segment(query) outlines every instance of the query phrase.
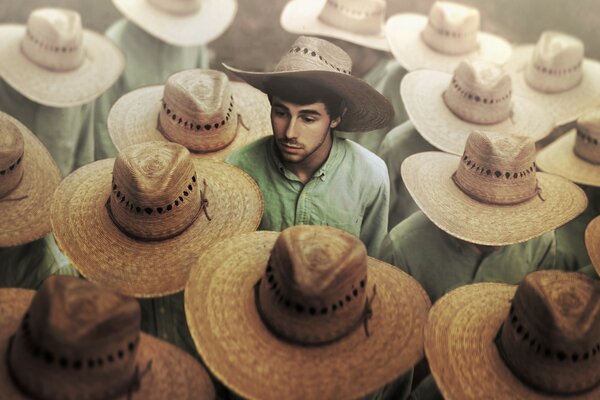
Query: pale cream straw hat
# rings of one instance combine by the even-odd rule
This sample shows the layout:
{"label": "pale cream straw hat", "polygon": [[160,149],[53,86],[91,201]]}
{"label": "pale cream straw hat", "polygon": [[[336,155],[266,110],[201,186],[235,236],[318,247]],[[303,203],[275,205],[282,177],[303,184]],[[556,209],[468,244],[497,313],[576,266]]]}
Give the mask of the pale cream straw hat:
{"label": "pale cream straw hat", "polygon": [[0,353],[2,357],[0,364],[0,384],[3,400],[48,399],[112,399],[116,400],[179,399],[215,399],[215,390],[206,370],[188,354],[172,345],[140,332],[140,306],[136,300],[108,291],[84,280],[65,276],[48,277],[37,292],[20,289],[0,289]]}
{"label": "pale cream straw hat", "polygon": [[539,152],[537,158],[537,165],[543,171],[562,176],[578,184],[600,187],[600,108],[597,107],[588,111],[577,119],[576,127],[559,138]]}
{"label": "pale cream straw hat", "polygon": [[107,90],[118,78],[124,69],[125,61],[122,53],[114,43],[100,34],[82,28],[80,15],[74,11],[57,8],[42,8],[33,11],[29,17],[26,26],[11,24],[0,25],[0,77],[17,91],[27,98],[42,105],[54,107],[70,107],[90,102]]}
{"label": "pale cream straw hat", "polygon": [[494,246],[502,246],[523,242],[539,236],[568,222],[584,211],[587,206],[587,199],[582,189],[565,178],[535,171],[535,145],[529,138],[517,136],[509,136],[488,132],[473,132],[468,139],[462,157],[440,152],[425,152],[410,156],[402,163],[401,170],[402,179],[415,202],[430,220],[442,230],[455,237],[472,243]]}
{"label": "pale cream straw hat", "polygon": [[284,30],[295,34],[312,35],[335,38],[380,51],[389,51],[389,46],[384,29],[387,5],[386,0],[292,0],[285,5],[280,18],[280,23]]}
{"label": "pale cream straw hat", "polygon": [[425,348],[432,374],[445,399],[481,399],[485,398],[518,400],[549,399],[600,399],[600,283],[576,272],[540,271],[528,274],[518,286],[495,283],[479,283],[458,288],[442,297],[432,308],[429,315],[425,338]]}
{"label": "pale cream straw hat", "polygon": [[452,75],[444,72],[428,70],[415,71],[406,75],[401,83],[401,96],[410,119],[419,133],[431,144],[441,150],[454,154],[462,154],[468,136],[474,130],[482,130],[498,132],[509,135],[520,135],[529,137],[535,141],[539,141],[551,133],[554,126],[554,121],[543,108],[514,92],[511,78],[500,66],[481,59],[474,58],[461,61]]}
{"label": "pale cream straw hat", "polygon": [[50,214],[51,198],[61,179],[59,170],[51,156],[42,143],[21,123],[7,114],[0,112],[0,215],[0,247],[8,247],[24,244],[43,237],[51,231]]}
{"label": "pale cream straw hat", "polygon": [[600,215],[591,221],[586,228],[585,233],[585,244],[588,254],[597,274],[600,275]]}
{"label": "pale cream straw hat", "polygon": [[407,70],[428,69],[451,73],[463,58],[476,56],[501,65],[508,62],[513,48],[506,40],[494,35],[480,31],[480,14],[477,9],[453,2],[436,1],[432,6],[428,16],[417,14],[397,14],[388,19],[385,29],[392,53],[398,62]]}
{"label": "pale cream straw hat", "polygon": [[52,224],[57,243],[79,272],[89,280],[121,293],[137,297],[157,297],[181,291],[185,285],[191,265],[211,245],[230,236],[256,230],[263,213],[263,199],[257,184],[242,170],[219,161],[192,159],[187,149],[175,143],[150,142],[127,147],[114,159],[101,160],[84,166],[65,178],[55,193],[52,209]]}
{"label": "pale cream straw hat", "polygon": [[124,95],[113,105],[108,117],[108,128],[111,138],[117,149],[121,150],[130,145],[152,141],[170,141],[178,143],[189,149],[193,157],[223,159],[232,151],[258,139],[273,134],[270,119],[270,104],[265,94],[245,83],[237,82],[230,82],[224,73],[212,70],[194,69],[176,73],[169,77],[165,85],[148,87],[135,90]]}
{"label": "pale cream straw hat", "polygon": [[557,125],[563,125],[574,121],[587,110],[597,105],[600,101],[600,62],[584,57],[584,45],[582,41],[575,37],[560,32],[546,31],[540,37],[536,45],[517,46],[510,64],[510,69],[514,71],[514,80],[515,90],[544,108],[556,121]]}
{"label": "pale cream straw hat", "polygon": [[407,371],[422,358],[422,334],[430,302],[425,292],[414,279],[397,268],[367,256],[365,247],[356,237],[337,229],[324,226],[294,226],[281,232],[256,232],[227,239],[214,246],[196,261],[185,291],[185,305],[187,321],[199,353],[210,370],[228,387],[243,397],[266,399],[346,399],[360,397],[378,389]]}
{"label": "pale cream straw hat", "polygon": [[149,34],[169,44],[183,47],[203,45],[212,41],[222,35],[232,23],[236,14],[238,5],[236,0],[113,0],[113,4],[122,14]]}

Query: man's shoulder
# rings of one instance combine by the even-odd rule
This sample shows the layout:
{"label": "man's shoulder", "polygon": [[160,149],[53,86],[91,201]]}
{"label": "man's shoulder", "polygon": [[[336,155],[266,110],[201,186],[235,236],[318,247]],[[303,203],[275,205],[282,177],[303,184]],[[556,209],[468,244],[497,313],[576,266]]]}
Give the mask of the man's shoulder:
{"label": "man's shoulder", "polygon": [[360,170],[363,177],[370,180],[375,177],[378,178],[388,179],[387,167],[384,161],[374,153],[359,144],[358,144],[351,140],[345,139],[341,139],[341,145],[345,147],[347,160],[343,161],[353,163],[353,167]]}
{"label": "man's shoulder", "polygon": [[389,237],[394,244],[410,247],[414,244],[418,244],[421,246],[426,243],[436,239],[436,238],[447,234],[442,231],[421,211],[417,211],[391,229],[389,233]]}

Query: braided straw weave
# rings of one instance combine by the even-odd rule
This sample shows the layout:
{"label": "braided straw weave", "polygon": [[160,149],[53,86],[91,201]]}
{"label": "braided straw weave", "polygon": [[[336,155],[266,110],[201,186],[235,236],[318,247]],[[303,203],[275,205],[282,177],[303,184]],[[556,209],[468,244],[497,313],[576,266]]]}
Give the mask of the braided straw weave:
{"label": "braided straw weave", "polygon": [[585,233],[585,245],[589,255],[591,261],[597,273],[600,275],[600,217],[596,217],[590,222],[586,228]]}

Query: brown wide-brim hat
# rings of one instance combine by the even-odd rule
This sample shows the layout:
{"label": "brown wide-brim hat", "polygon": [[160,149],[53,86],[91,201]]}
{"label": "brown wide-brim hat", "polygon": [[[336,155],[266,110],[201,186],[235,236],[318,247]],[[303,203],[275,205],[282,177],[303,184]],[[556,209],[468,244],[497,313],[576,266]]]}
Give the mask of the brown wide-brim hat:
{"label": "brown wide-brim hat", "polygon": [[30,100],[43,105],[53,107],[71,107],[91,102],[102,94],[114,84],[124,70],[125,64],[125,59],[123,54],[113,42],[102,35],[89,30],[83,30],[83,45],[86,54],[82,65],[72,71],[56,71],[44,68],[38,65],[25,56],[20,47],[22,38],[26,35],[26,26],[22,25],[9,24],[0,26],[0,60],[0,77],[18,92]]}
{"label": "brown wide-brim hat", "polygon": [[134,297],[157,297],[179,292],[184,288],[191,266],[200,254],[216,242],[231,236],[256,230],[262,217],[264,205],[261,192],[254,180],[240,169],[216,160],[193,160],[196,170],[207,183],[208,212],[211,222],[202,214],[183,232],[172,238],[156,241],[143,241],[134,239],[121,231],[113,222],[105,206],[112,189],[112,175],[115,159],[106,159],[89,164],[77,170],[64,179],[55,194],[52,207],[52,225],[57,244],[79,272],[87,279],[108,289]]}
{"label": "brown wide-brim hat", "polygon": [[[172,345],[144,333],[140,333],[140,341],[137,352],[137,362],[141,369],[151,361],[152,365],[149,371],[142,377],[140,389],[132,394],[131,398],[140,400],[153,399],[212,399],[216,397],[213,385],[205,369],[194,359],[183,351]],[[11,288],[2,288],[0,292],[0,353],[3,357],[0,367],[0,386],[2,390],[2,399],[11,400],[25,400],[30,398],[19,391],[14,384],[7,367],[6,356],[11,335],[16,333],[36,291],[31,290]],[[125,400],[127,396],[123,396],[118,399]]]}
{"label": "brown wide-brim hat", "polygon": [[[165,86],[161,85],[137,89],[122,96],[112,107],[108,116],[108,126],[109,134],[116,148],[120,151],[130,145],[154,141],[170,141],[157,128],[158,115],[162,106],[162,99]],[[229,145],[217,151],[202,153],[190,151],[193,158],[210,158],[222,160],[234,150],[244,146],[262,137],[272,135],[272,128],[270,118],[270,106],[267,96],[258,90],[244,83],[238,82],[230,82],[232,92],[241,117],[238,121],[237,132],[235,138]]]}
{"label": "brown wide-brim hat", "polygon": [[272,399],[341,399],[356,398],[370,393],[395,379],[415,365],[423,357],[422,336],[430,301],[422,288],[414,279],[397,268],[373,258],[368,259],[368,286],[377,285],[372,317],[368,322],[370,337],[366,336],[362,325],[345,337],[328,345],[306,346],[291,344],[278,338],[265,326],[256,308],[254,286],[261,277],[279,233],[262,231],[230,238],[214,246],[199,258],[192,269],[185,291],[185,308],[188,325],[199,353],[207,366],[218,379],[239,395],[249,398]]}
{"label": "brown wide-brim hat", "polygon": [[401,175],[407,189],[417,205],[430,220],[442,230],[453,236],[471,243],[492,246],[502,246],[524,242],[544,234],[568,222],[584,211],[587,206],[587,198],[582,189],[565,178],[541,172],[536,173],[540,194],[544,200],[537,196],[521,203],[509,205],[500,205],[485,203],[474,199],[464,192],[454,183],[452,176],[456,171],[461,158],[455,155],[439,152],[422,152],[409,157],[401,164]]}
{"label": "brown wide-brim hat", "polygon": [[538,141],[549,135],[553,130],[555,123],[551,116],[541,107],[517,94],[512,95],[512,115],[504,121],[494,124],[477,124],[462,119],[452,112],[445,102],[442,96],[444,92],[449,86],[453,78],[453,74],[430,70],[422,70],[409,73],[402,80],[400,90],[402,99],[406,110],[415,127],[422,137],[435,147],[443,151],[458,155],[462,155],[468,136],[475,130],[482,130],[529,137],[534,141]]}
{"label": "brown wide-brim hat", "polygon": [[366,82],[356,77],[338,72],[322,70],[303,70],[279,72],[251,72],[242,70],[223,64],[223,66],[240,77],[252,86],[268,94],[265,84],[269,80],[275,78],[281,79],[285,78],[302,79],[323,87],[335,93],[343,99],[347,110],[336,129],[345,132],[367,132],[386,127],[392,120],[394,116],[394,109],[387,99],[373,88]]}
{"label": "brown wide-brim hat", "polygon": [[585,236],[585,244],[588,254],[597,274],[600,275],[600,215],[591,221],[586,228],[584,236]]}
{"label": "brown wide-brim hat", "polygon": [[554,396],[537,391],[524,384],[513,374],[503,360],[496,347],[494,339],[508,314],[517,286],[497,283],[478,283],[455,289],[438,300],[430,311],[425,336],[425,350],[431,371],[437,385],[445,399],[482,399],[486,398],[503,399],[600,399],[600,386],[587,393],[574,396]]}
{"label": "brown wide-brim hat", "polygon": [[391,51],[395,59],[408,71],[423,69],[433,70],[452,73],[456,67],[464,58],[476,56],[501,65],[509,61],[512,50],[510,43],[501,37],[485,32],[478,32],[476,37],[480,47],[477,51],[460,55],[445,54],[431,49],[421,38],[421,33],[427,25],[428,17],[424,15],[407,13],[394,15],[387,20],[385,28]]}
{"label": "brown wide-brim hat", "polygon": [[575,155],[574,148],[577,134],[576,129],[572,129],[544,148],[537,155],[536,165],[542,170],[549,173],[562,176],[578,184],[600,187],[600,165],[589,162]]}
{"label": "brown wide-brim hat", "polygon": [[574,121],[587,111],[600,103],[600,62],[587,58],[582,61],[583,79],[577,86],[564,92],[554,93],[544,93],[533,88],[526,83],[524,71],[527,63],[530,62],[535,44],[515,46],[510,62],[507,66],[507,70],[511,72],[515,92],[543,107],[544,111],[555,118],[557,126],[563,125]]}
{"label": "brown wide-brim hat", "polygon": [[0,118],[6,119],[17,127],[22,135],[24,143],[24,154],[21,163],[24,171],[22,180],[15,189],[0,200],[0,214],[2,215],[0,225],[0,247],[9,247],[24,244],[38,239],[48,234],[51,230],[50,214],[51,198],[61,179],[60,171],[48,151],[35,135],[16,119],[0,112]]}

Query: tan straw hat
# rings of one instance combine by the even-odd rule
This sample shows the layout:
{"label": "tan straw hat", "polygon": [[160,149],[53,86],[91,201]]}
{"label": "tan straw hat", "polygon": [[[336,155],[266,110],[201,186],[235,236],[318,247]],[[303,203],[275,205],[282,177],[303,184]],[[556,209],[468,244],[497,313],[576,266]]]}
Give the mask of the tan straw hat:
{"label": "tan straw hat", "polygon": [[340,48],[325,40],[312,37],[300,36],[294,43],[291,48],[282,58],[273,72],[249,72],[223,65],[228,69],[239,76],[251,85],[264,92],[268,92],[267,86],[269,81],[275,79],[294,79],[305,80],[324,87],[341,97],[347,110],[337,128],[341,131],[348,132],[365,132],[384,127],[390,123],[394,115],[394,109],[387,99],[364,81],[351,75],[352,62],[348,54]]}
{"label": "tan straw hat", "polygon": [[585,233],[585,244],[588,254],[593,265],[598,275],[600,275],[600,215],[591,221],[586,228]]}
{"label": "tan straw hat", "polygon": [[0,353],[3,357],[0,363],[0,384],[3,400],[38,399],[208,399],[215,398],[214,388],[206,370],[193,358],[174,346],[140,332],[140,306],[136,300],[108,291],[84,280],[63,276],[51,276],[44,282],[38,292],[18,289],[0,289]]}
{"label": "tan straw hat", "polygon": [[100,34],[82,28],[80,15],[75,11],[57,8],[43,8],[32,11],[25,26],[12,24],[0,25],[0,77],[21,94],[34,102],[51,107],[70,107],[90,102],[99,96],[113,84],[123,71],[125,63],[124,56],[115,44]]}
{"label": "tan straw hat", "polygon": [[588,111],[577,119],[576,128],[571,130],[540,151],[537,157],[537,165],[543,171],[562,176],[578,184],[600,187],[600,108],[597,107]]}
{"label": "tan straw hat", "polygon": [[407,371],[422,358],[422,335],[430,302],[425,292],[415,280],[397,268],[367,256],[365,247],[356,237],[331,227],[321,226],[294,226],[281,232],[255,232],[222,241],[200,257],[193,268],[185,292],[186,317],[198,351],[208,367],[225,385],[243,397],[266,399],[340,399],[357,398],[378,389]]}
{"label": "tan straw hat", "polygon": [[112,107],[108,117],[108,125],[109,133],[117,149],[122,150],[129,145],[154,141],[170,141],[178,143],[189,149],[193,157],[223,159],[232,151],[261,137],[271,135],[272,131],[270,120],[270,105],[266,95],[245,83],[236,82],[230,83],[225,73],[212,70],[193,69],[176,73],[168,78],[166,85],[148,87],[132,91],[120,98]]}
{"label": "tan straw hat", "polygon": [[0,247],[8,247],[24,244],[43,237],[51,231],[50,212],[51,198],[61,179],[59,170],[51,156],[42,143],[21,123],[7,114],[0,112],[0,215]]}
{"label": "tan straw hat", "polygon": [[582,41],[575,37],[559,32],[547,31],[542,33],[536,45],[525,45],[516,47],[510,63],[510,68],[515,71],[515,90],[544,108],[556,121],[558,126],[574,121],[588,109],[598,104],[600,100],[600,63],[592,59],[584,58],[584,45]]}
{"label": "tan straw hat", "polygon": [[425,348],[432,374],[445,399],[600,399],[600,283],[576,272],[540,271],[528,274],[518,286],[493,283],[479,283],[458,288],[441,298],[431,309],[425,336]]}
{"label": "tan straw hat", "polygon": [[387,5],[385,0],[292,0],[286,4],[281,15],[280,22],[283,29],[291,33],[335,38],[380,51],[389,51],[389,45],[383,28],[385,22]]}
{"label": "tan straw hat", "polygon": [[480,14],[477,9],[460,4],[450,2],[438,1],[432,5],[428,16],[417,14],[397,14],[388,19],[385,29],[392,53],[398,62],[409,71],[420,69],[429,69],[451,73],[462,59],[467,57],[476,56],[501,65],[509,61],[512,49],[511,45],[505,40],[495,35],[480,31]]}
{"label": "tan straw hat", "polygon": [[151,142],[129,146],[114,159],[98,161],[80,168],[65,179],[56,191],[52,208],[52,224],[57,243],[81,274],[91,281],[121,293],[137,297],[156,297],[181,291],[185,285],[190,267],[198,256],[215,242],[240,233],[250,232],[256,229],[262,216],[263,202],[259,188],[247,174],[237,168],[219,161],[193,159],[184,147],[174,143]]}
{"label": "tan straw hat", "polygon": [[541,140],[552,132],[554,121],[544,109],[514,93],[511,77],[498,65],[479,59],[468,59],[460,62],[452,75],[444,72],[429,70],[414,71],[406,75],[402,81],[400,90],[406,110],[417,131],[430,143],[441,150],[454,154],[461,155],[468,137],[473,130],[492,131],[510,135],[520,135],[529,137],[535,141]]}
{"label": "tan straw hat", "polygon": [[584,211],[587,205],[587,199],[582,189],[566,179],[558,176],[536,172],[535,161],[535,145],[529,138],[517,136],[508,136],[496,133],[475,131],[469,137],[462,157],[440,152],[425,152],[410,156],[402,163],[401,172],[402,178],[409,192],[419,207],[435,225],[452,236],[476,244],[500,246],[518,243],[537,237],[566,223]]}
{"label": "tan straw hat", "polygon": [[237,0],[113,0],[113,4],[122,14],[149,34],[169,44],[182,47],[203,45],[214,40],[223,34],[233,21],[237,11]]}

